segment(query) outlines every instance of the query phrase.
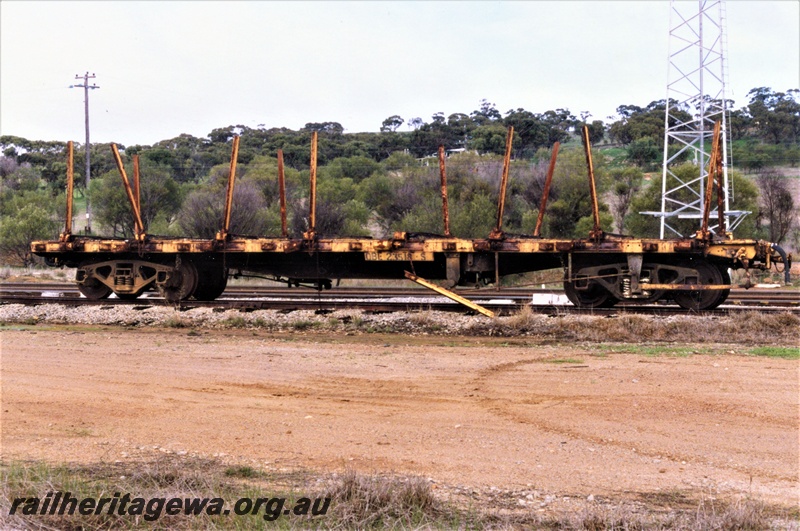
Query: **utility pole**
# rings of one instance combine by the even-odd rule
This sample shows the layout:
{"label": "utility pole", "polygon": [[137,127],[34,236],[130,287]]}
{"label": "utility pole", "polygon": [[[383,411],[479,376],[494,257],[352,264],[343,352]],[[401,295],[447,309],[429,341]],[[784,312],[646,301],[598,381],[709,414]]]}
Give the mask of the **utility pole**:
{"label": "utility pole", "polygon": [[85,159],[85,186],[86,208],[86,221],[85,234],[91,233],[91,208],[89,198],[90,171],[91,167],[90,160],[90,139],[89,116],[89,89],[101,88],[95,84],[89,85],[88,81],[96,77],[94,73],[90,75],[87,71],[84,76],[76,75],[74,79],[83,79],[83,84],[74,85],[71,87],[80,88],[84,88],[85,96],[85,146],[86,150]]}

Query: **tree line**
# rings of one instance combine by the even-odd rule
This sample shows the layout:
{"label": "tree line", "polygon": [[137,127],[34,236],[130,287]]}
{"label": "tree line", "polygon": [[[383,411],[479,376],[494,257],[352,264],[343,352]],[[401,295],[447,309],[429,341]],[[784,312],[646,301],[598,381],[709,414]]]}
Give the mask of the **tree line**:
{"label": "tree line", "polygon": [[[514,126],[513,159],[504,226],[508,232],[530,233],[535,222],[551,146],[557,141],[565,145],[560,153],[543,235],[555,237],[583,237],[591,224],[585,164],[575,131],[585,123],[596,151],[595,170],[603,200],[604,227],[639,236],[655,236],[657,220],[638,215],[638,211],[653,210],[653,197],[659,198],[660,176],[646,176],[661,164],[666,101],[655,101],[644,107],[624,105],[617,109],[618,119],[608,124],[583,113],[578,118],[565,108],[536,113],[519,108],[500,113],[488,99],[470,113],[434,114],[427,123],[420,118],[387,117],[377,133],[346,133],[338,122],[309,123],[300,129],[231,126],[215,129],[203,139],[186,134],[148,146],[120,146],[128,163],[135,153],[142,159],[142,214],[149,233],[212,238],[220,223],[232,138],[240,135],[238,174],[231,230],[238,234],[277,235],[280,224],[277,200],[277,149],[284,151],[293,235],[305,231],[311,133],[319,133],[317,230],[321,235],[384,236],[396,230],[440,233],[442,229],[438,185],[438,165],[431,158],[443,144],[451,155],[447,165],[453,233],[463,237],[484,237],[493,226],[507,127]],[[782,93],[759,87],[749,92],[750,104],[730,113],[734,165],[747,171],[763,173],[754,179],[733,172],[739,208],[757,212],[737,231],[740,236],[765,236],[775,242],[789,237],[792,229],[794,201],[786,182],[772,167],[800,164],[800,90]],[[35,141],[7,135],[0,138],[0,250],[6,260],[28,261],[23,240],[57,236],[63,214],[67,143]],[[126,237],[133,233],[130,212],[108,144],[92,144],[92,187],[83,190],[84,151],[79,147],[74,155],[78,206],[88,194],[104,235]],[[699,170],[688,161],[678,161],[687,173]]]}

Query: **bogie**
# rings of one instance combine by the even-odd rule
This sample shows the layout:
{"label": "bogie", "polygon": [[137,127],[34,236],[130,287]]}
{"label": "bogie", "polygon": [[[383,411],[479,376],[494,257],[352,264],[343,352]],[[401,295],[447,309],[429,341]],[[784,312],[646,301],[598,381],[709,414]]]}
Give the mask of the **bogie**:
{"label": "bogie", "polygon": [[[591,259],[584,258],[582,263],[572,266],[573,275],[569,276],[570,269],[566,270],[564,285],[565,293],[574,306],[589,308],[611,307],[619,301],[649,303],[669,298],[683,308],[695,311],[703,311],[715,309],[725,301],[731,290],[721,288],[731,282],[727,269],[701,258],[679,261],[675,265],[667,259],[663,262],[643,262],[630,259],[631,254],[626,262],[591,264]],[[691,286],[696,288],[691,290],[664,289],[673,286]]]}

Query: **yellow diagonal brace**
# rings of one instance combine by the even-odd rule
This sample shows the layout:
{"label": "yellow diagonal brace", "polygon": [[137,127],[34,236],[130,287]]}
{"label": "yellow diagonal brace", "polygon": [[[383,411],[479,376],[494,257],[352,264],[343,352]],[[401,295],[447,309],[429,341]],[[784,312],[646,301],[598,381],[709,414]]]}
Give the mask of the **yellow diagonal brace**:
{"label": "yellow diagonal brace", "polygon": [[453,300],[469,308],[489,317],[495,317],[495,313],[485,308],[462,297],[451,291],[431,283],[407,271],[405,271],[406,278]]}
{"label": "yellow diagonal brace", "polygon": [[718,284],[654,284],[647,283],[639,285],[643,288],[641,289],[652,290],[667,290],[690,291],[721,290],[726,290],[740,288],[746,288],[746,285]]}

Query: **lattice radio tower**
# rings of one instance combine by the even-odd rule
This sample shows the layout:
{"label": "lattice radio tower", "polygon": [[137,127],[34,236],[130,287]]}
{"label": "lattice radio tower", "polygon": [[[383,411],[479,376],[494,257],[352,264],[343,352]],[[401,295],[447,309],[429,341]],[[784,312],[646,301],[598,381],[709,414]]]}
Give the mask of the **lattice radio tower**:
{"label": "lattice radio tower", "polygon": [[[723,174],[725,229],[731,232],[748,212],[730,210],[731,191],[728,178],[728,122],[726,115],[728,104],[725,93],[727,70],[726,65],[725,2],[721,0],[670,1],[669,66],[666,106],[661,208],[661,212],[642,212],[660,218],[660,238],[692,235],[681,234],[675,226],[678,219],[703,219],[703,201],[715,121],[720,121],[722,126]],[[688,159],[700,168],[699,177],[687,180],[680,178],[672,171],[674,162]],[[720,228],[715,224],[709,228],[713,233]],[[718,214],[713,212],[710,219],[718,219]],[[670,146],[677,150],[670,152]]]}

